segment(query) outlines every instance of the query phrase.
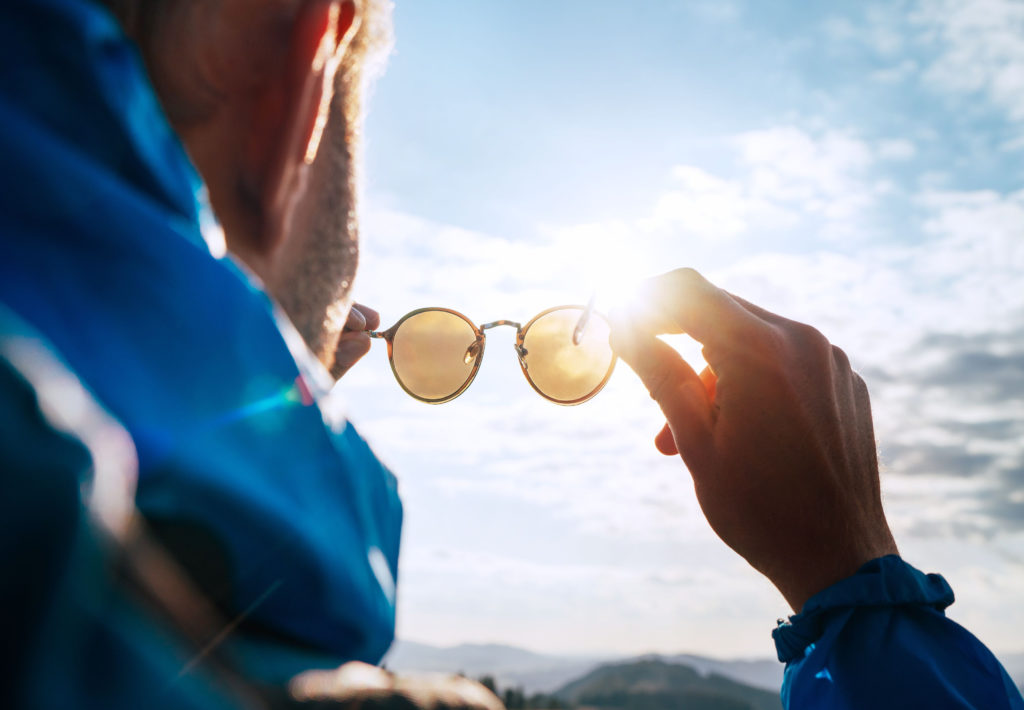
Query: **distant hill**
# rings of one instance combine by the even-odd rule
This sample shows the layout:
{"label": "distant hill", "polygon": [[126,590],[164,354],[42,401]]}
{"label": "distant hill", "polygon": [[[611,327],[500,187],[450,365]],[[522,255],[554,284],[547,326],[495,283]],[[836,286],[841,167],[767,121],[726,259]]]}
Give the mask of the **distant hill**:
{"label": "distant hill", "polygon": [[572,705],[620,710],[664,710],[668,708],[685,708],[689,710],[781,710],[781,702],[778,694],[740,683],[716,674],[705,675],[688,666],[651,658],[631,662],[608,664],[599,667],[579,679],[569,683],[555,693],[556,697]]}
{"label": "distant hill", "polygon": [[755,659],[723,660],[688,654],[677,654],[664,656],[651,656],[668,662],[690,666],[704,675],[715,674],[777,694],[781,688],[785,666],[775,658]]}

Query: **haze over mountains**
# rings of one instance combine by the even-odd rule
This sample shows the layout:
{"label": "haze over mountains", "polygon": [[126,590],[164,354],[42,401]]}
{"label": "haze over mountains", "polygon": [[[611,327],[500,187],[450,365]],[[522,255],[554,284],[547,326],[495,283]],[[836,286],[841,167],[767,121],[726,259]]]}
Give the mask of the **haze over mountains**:
{"label": "haze over mountains", "polygon": [[[411,641],[397,640],[383,662],[389,669],[399,672],[423,671],[460,673],[473,678],[492,675],[500,687],[521,687],[526,694],[543,693],[556,693],[593,672],[601,666],[621,665],[624,661],[639,666],[651,660],[688,667],[704,678],[716,676],[777,694],[781,686],[783,665],[772,658],[729,660],[716,659],[690,654],[630,656],[596,655],[567,656],[536,653],[525,649],[499,644],[463,644],[451,647],[439,647]],[[996,654],[1016,684],[1024,691],[1024,653]]]}
{"label": "haze over mountains", "polygon": [[567,656],[542,654],[520,648],[498,644],[466,644],[443,648],[411,641],[397,640],[383,662],[389,669],[400,672],[422,671],[441,672],[460,672],[469,677],[494,676],[499,685],[522,687],[526,693],[551,693],[595,670],[598,666],[621,661],[663,660],[669,663],[686,665],[703,676],[714,674],[748,685],[777,693],[781,686],[783,666],[774,659],[719,660],[690,654],[630,656],[594,655]]}

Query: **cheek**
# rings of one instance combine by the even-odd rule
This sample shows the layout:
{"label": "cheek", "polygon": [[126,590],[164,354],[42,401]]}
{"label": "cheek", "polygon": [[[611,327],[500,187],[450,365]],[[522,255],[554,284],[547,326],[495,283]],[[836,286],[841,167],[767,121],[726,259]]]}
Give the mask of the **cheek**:
{"label": "cheek", "polygon": [[297,206],[290,241],[305,252],[302,260],[315,260],[320,263],[313,273],[321,272],[336,280],[352,280],[358,258],[358,232],[354,206],[352,163],[343,136],[336,135],[344,130],[335,122],[330,122],[318,154],[309,170],[304,192]]}
{"label": "cheek", "polygon": [[354,208],[354,192],[355,176],[353,172],[352,148],[345,139],[344,122],[335,110],[325,130],[323,142],[309,173],[309,181],[306,192],[305,208],[309,213],[309,221],[312,228],[330,235],[340,243],[354,243],[356,235]]}

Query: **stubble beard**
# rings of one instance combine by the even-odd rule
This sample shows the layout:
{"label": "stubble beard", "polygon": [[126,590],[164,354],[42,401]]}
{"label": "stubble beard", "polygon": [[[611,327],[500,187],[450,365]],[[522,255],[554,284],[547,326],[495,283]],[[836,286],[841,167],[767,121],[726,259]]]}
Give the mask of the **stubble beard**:
{"label": "stubble beard", "polygon": [[333,99],[330,115],[315,159],[310,167],[309,184],[296,209],[289,228],[293,233],[287,238],[291,254],[282,255],[283,267],[268,288],[283,308],[314,354],[330,370],[334,365],[335,349],[351,304],[351,291],[358,264],[358,232],[355,169],[358,147],[354,132],[349,130],[344,103],[344,92],[338,90]]}

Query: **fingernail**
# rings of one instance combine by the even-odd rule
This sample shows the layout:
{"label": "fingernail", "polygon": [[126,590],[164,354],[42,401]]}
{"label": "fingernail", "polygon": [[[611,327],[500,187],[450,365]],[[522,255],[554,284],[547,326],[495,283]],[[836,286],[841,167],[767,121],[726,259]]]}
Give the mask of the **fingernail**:
{"label": "fingernail", "polygon": [[352,307],[349,312],[346,324],[346,328],[350,330],[365,330],[366,326],[366,320],[362,313],[357,308]]}

